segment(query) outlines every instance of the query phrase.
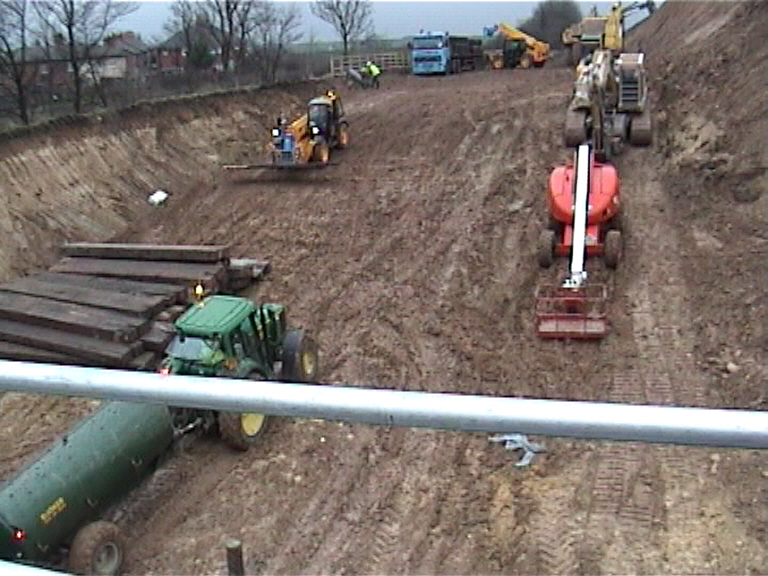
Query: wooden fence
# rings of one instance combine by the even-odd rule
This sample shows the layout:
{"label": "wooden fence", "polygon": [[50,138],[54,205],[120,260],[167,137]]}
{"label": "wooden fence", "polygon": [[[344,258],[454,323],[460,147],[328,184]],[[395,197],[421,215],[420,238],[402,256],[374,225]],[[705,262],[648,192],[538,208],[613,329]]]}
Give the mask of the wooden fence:
{"label": "wooden fence", "polygon": [[410,65],[407,51],[397,51],[391,52],[372,54],[361,54],[342,56],[332,56],[330,60],[331,76],[336,77],[340,77],[345,75],[346,70],[353,68],[360,70],[369,60],[373,62],[382,69],[383,72],[397,71],[408,72]]}

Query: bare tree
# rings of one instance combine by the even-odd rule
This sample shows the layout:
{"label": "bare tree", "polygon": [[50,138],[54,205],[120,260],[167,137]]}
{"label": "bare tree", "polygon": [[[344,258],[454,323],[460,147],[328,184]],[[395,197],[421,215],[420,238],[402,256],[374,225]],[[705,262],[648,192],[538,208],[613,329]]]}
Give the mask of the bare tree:
{"label": "bare tree", "polygon": [[238,17],[238,11],[247,9],[242,6],[250,3],[246,0],[206,0],[204,7],[206,18],[212,34],[220,49],[221,62],[223,71],[228,72],[231,64],[234,43],[237,37]]}
{"label": "bare tree", "polygon": [[332,25],[341,38],[343,45],[344,55],[348,54],[349,48],[349,43],[366,34],[372,26],[372,5],[370,0],[318,0],[310,6],[313,14],[322,20]]}
{"label": "bare tree", "polygon": [[242,66],[246,56],[247,50],[247,45],[257,25],[258,9],[260,2],[253,2],[247,1],[240,6],[236,13],[237,25],[235,47],[236,45],[236,68],[239,70]]}
{"label": "bare tree", "polygon": [[192,50],[194,41],[193,35],[193,31],[200,15],[199,5],[190,0],[174,0],[171,6],[171,18],[164,24],[164,29],[167,33],[172,34],[181,33],[183,37],[184,47],[189,54]]}
{"label": "bare tree", "polygon": [[295,4],[285,5],[279,8],[272,2],[259,2],[255,16],[254,45],[255,51],[259,58],[259,66],[261,70],[262,80],[267,83],[275,83],[281,60],[287,46],[297,41],[303,35],[297,30],[301,26],[299,9]]}
{"label": "bare tree", "polygon": [[73,74],[74,90],[74,109],[76,113],[82,112],[83,77],[85,72],[90,73],[93,79],[98,82],[99,78],[94,69],[94,50],[101,42],[106,34],[119,19],[136,10],[138,6],[132,3],[109,0],[47,0],[34,3],[35,7],[41,14],[41,19],[53,27],[53,34],[59,33],[63,35],[67,45],[67,56]]}
{"label": "bare tree", "polygon": [[2,82],[2,87],[7,87],[16,103],[16,112],[20,120],[25,124],[29,124],[29,109],[27,79],[29,66],[27,60],[27,41],[29,29],[29,14],[27,0],[2,0],[0,4],[0,74],[11,81],[10,83]]}

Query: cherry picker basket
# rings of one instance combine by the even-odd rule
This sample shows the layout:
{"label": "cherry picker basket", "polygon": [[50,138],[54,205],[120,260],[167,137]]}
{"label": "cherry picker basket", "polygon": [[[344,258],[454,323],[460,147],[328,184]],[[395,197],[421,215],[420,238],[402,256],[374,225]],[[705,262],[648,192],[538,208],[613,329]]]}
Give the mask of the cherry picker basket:
{"label": "cherry picker basket", "polygon": [[538,287],[536,294],[536,314],[537,330],[540,337],[556,339],[600,339],[608,333],[609,325],[606,315],[607,289],[605,285],[598,284],[575,287],[567,287],[560,285],[549,284]]}

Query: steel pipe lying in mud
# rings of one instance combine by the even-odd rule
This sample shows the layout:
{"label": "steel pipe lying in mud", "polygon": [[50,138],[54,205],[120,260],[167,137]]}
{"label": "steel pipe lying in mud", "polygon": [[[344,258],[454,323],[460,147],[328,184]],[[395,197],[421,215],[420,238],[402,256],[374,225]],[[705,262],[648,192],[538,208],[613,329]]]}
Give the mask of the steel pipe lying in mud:
{"label": "steel pipe lying in mud", "polygon": [[0,561],[0,573],[3,576],[43,576],[47,575],[54,576],[66,576],[68,573],[41,568],[33,566],[29,566],[10,562]]}
{"label": "steel pipe lying in mud", "polygon": [[0,361],[0,390],[120,400],[132,402],[240,412],[259,412],[273,415],[322,419],[396,427],[409,427],[494,433],[509,432],[571,438],[762,449],[768,449],[768,412],[531,399],[375,389],[189,376],[168,376],[152,373],[5,361]]}

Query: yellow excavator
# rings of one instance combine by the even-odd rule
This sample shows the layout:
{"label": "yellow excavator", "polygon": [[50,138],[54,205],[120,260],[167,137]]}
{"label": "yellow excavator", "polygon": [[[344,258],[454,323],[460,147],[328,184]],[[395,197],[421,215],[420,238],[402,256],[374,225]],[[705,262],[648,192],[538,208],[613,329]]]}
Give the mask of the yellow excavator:
{"label": "yellow excavator", "polygon": [[307,108],[307,112],[289,124],[285,118],[279,117],[271,132],[271,141],[268,147],[271,162],[263,164],[225,165],[224,170],[243,170],[263,168],[284,169],[323,168],[329,164],[332,150],[346,148],[349,143],[349,123],[343,119],[344,112],[340,96],[335,90],[329,89],[324,94],[309,101]]}
{"label": "yellow excavator", "polygon": [[532,67],[542,67],[548,59],[550,54],[550,47],[548,43],[539,40],[507,24],[501,23],[484,29],[485,35],[489,37],[499,33],[504,41],[503,50],[489,52],[489,61],[490,67],[495,69],[520,67],[526,69]]}
{"label": "yellow excavator", "polygon": [[623,53],[617,54],[607,49],[597,49],[582,60],[579,66],[572,99],[566,114],[565,131],[565,146],[575,148],[585,143],[589,143],[597,159],[602,162],[608,162],[618,154],[626,141],[635,146],[649,146],[652,141],[652,122],[644,57],[643,53]]}
{"label": "yellow excavator", "polygon": [[563,30],[561,37],[564,46],[569,55],[569,63],[574,66],[585,56],[597,49],[603,49],[610,50],[615,53],[621,53],[624,49],[624,18],[637,10],[647,9],[649,14],[653,14],[655,10],[655,2],[651,0],[633,2],[625,7],[619,2],[615,3],[607,15],[603,16],[591,15],[572,25]]}

